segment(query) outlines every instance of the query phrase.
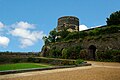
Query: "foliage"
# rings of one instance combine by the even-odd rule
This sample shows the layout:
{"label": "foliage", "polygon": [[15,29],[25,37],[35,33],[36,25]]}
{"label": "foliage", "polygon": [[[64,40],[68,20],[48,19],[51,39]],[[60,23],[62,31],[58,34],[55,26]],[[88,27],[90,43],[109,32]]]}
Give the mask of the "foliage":
{"label": "foliage", "polygon": [[108,26],[112,25],[116,25],[120,24],[120,11],[115,11],[117,12],[112,13],[108,19],[107,17],[107,21],[106,21]]}
{"label": "foliage", "polygon": [[75,63],[77,65],[78,65],[84,62],[85,61],[81,59],[77,59]]}
{"label": "foliage", "polygon": [[100,61],[111,61],[120,62],[120,50],[107,50],[104,52],[97,52],[97,59]]}
{"label": "foliage", "polygon": [[68,34],[64,40],[67,41],[71,39],[77,39],[86,37],[88,35],[87,32],[83,31],[79,31],[81,32],[72,32]]}
{"label": "foliage", "polygon": [[62,51],[62,58],[67,59],[69,58],[70,54],[70,50],[69,49],[65,49],[65,47]]}
{"label": "foliage", "polygon": [[49,43],[50,42],[48,38],[46,37],[48,36],[43,36],[43,38],[42,38],[44,42],[45,45]]}
{"label": "foliage", "polygon": [[10,62],[10,58],[0,57],[0,63],[8,63],[9,60]]}
{"label": "foliage", "polygon": [[72,47],[64,48],[62,51],[62,58],[67,59],[78,59],[79,57],[80,50],[82,49],[81,46],[74,46],[76,47]]}
{"label": "foliage", "polygon": [[30,57],[27,59],[27,62],[33,62],[34,60],[34,58]]}
{"label": "foliage", "polygon": [[83,48],[80,52],[80,55],[79,55],[81,59],[87,59],[88,54],[86,50],[84,49]]}
{"label": "foliage", "polygon": [[18,63],[22,60],[19,58],[15,58],[11,60],[13,61],[12,62],[14,63]]}
{"label": "foliage", "polygon": [[57,41],[60,42],[64,40],[64,38],[66,38],[70,32],[65,30],[58,32],[58,36],[61,36],[57,38]]}
{"label": "foliage", "polygon": [[61,57],[61,50],[57,49],[51,49],[49,52],[49,57],[52,57],[57,58]]}
{"label": "foliage", "polygon": [[79,34],[79,38],[83,38],[89,35],[88,34],[88,33],[84,31],[80,31]]}
{"label": "foliage", "polygon": [[31,59],[34,60],[31,62],[40,61],[36,63],[41,63],[53,65],[74,65],[75,64],[75,60],[67,59],[51,58],[41,57],[40,57],[35,58]]}
{"label": "foliage", "polygon": [[119,32],[120,30],[120,25],[112,25],[110,26],[103,27],[99,28],[96,28],[92,30],[91,29],[88,33],[89,35],[87,36],[98,36],[106,34],[110,34]]}
{"label": "foliage", "polygon": [[53,29],[55,30],[50,31],[48,38],[49,38],[50,42],[55,42],[56,41],[57,33],[56,29]]}
{"label": "foliage", "polygon": [[44,40],[44,44],[47,44],[51,42],[52,43],[54,43],[56,40],[56,38],[58,34],[56,30],[57,29],[52,29],[54,30],[50,31],[48,38],[47,36],[43,36],[42,40],[43,39]]}
{"label": "foliage", "polygon": [[67,40],[74,39],[78,39],[79,37],[79,32],[72,32],[71,34],[70,32],[64,40],[66,41]]}

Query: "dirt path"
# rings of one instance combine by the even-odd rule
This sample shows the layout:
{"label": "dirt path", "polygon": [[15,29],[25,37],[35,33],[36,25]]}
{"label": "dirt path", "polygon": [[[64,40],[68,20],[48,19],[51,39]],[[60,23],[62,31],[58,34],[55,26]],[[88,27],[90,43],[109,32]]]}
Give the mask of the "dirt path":
{"label": "dirt path", "polygon": [[116,63],[100,62],[88,61],[88,63],[92,63],[92,66],[79,67],[73,68],[58,69],[52,70],[41,71],[37,71],[22,73],[13,74],[3,75],[0,76],[0,80],[120,80],[120,63]]}

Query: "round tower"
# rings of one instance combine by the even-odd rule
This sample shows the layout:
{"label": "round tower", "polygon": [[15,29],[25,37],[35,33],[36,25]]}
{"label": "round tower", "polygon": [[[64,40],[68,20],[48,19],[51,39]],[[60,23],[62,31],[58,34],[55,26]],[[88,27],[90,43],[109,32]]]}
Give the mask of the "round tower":
{"label": "round tower", "polygon": [[79,31],[79,19],[77,17],[73,16],[62,16],[64,17],[60,17],[58,20],[58,23],[57,28],[58,32],[63,30],[66,29],[68,30],[66,31],[74,32],[75,31]]}

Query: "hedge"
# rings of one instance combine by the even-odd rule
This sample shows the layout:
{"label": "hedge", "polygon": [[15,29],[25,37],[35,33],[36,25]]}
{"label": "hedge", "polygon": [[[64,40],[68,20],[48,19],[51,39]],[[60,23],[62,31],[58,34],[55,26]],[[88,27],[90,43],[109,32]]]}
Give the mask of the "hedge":
{"label": "hedge", "polygon": [[75,65],[76,64],[76,60],[64,59],[51,58],[39,57],[33,58],[31,57],[27,59],[29,60],[27,61],[31,62],[40,63],[44,63],[54,65],[61,65],[59,66],[66,65]]}

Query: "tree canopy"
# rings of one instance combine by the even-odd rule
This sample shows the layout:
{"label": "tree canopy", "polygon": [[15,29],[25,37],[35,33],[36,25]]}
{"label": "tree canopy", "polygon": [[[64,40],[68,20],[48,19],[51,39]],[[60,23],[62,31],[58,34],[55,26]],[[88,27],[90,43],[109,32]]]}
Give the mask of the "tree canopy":
{"label": "tree canopy", "polygon": [[116,25],[120,24],[120,10],[118,11],[117,11],[111,14],[109,18],[107,18],[107,22],[106,20],[108,26],[112,25]]}

